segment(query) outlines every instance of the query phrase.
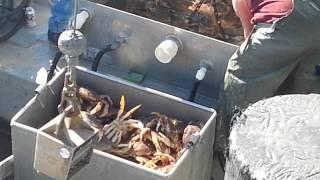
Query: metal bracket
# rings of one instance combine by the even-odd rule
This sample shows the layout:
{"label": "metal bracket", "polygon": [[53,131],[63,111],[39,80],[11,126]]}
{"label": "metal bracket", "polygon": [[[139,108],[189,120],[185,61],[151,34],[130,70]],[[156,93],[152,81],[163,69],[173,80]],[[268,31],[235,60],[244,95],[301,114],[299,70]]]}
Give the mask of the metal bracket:
{"label": "metal bracket", "polygon": [[44,107],[45,109],[45,106],[42,100],[41,99],[41,95],[40,97],[41,92],[43,92],[47,87],[47,85],[45,84],[41,84],[43,85],[39,85],[34,91],[36,95],[35,98],[39,103],[43,109]]}
{"label": "metal bracket", "polygon": [[97,129],[85,130],[80,129],[68,130],[68,134],[70,135],[70,139],[74,140],[75,138],[76,143],[71,144],[64,142],[64,140],[57,139],[54,134],[56,129],[56,125],[59,118],[60,117],[55,118],[38,130],[37,135],[35,152],[34,159],[34,168],[39,172],[52,178],[57,179],[68,179],[74,175],[78,172],[90,162],[93,152],[93,150],[96,144],[98,139],[98,135],[99,131]]}

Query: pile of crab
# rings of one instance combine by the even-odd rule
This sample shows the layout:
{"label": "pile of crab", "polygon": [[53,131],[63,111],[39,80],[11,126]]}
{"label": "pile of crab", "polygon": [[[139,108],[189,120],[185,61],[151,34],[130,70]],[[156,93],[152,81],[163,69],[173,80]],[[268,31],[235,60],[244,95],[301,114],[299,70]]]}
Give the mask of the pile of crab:
{"label": "pile of crab", "polygon": [[86,112],[90,116],[89,120],[90,125],[100,129],[99,141],[96,148],[103,151],[126,159],[140,164],[146,167],[168,173],[183,153],[189,146],[192,138],[195,134],[200,132],[201,123],[180,121],[157,112],[151,112],[149,115],[141,117],[135,117],[134,113],[140,109],[142,105],[138,105],[127,111],[125,109],[125,100],[124,96],[121,97],[120,104],[117,109],[110,97],[106,95],[99,95],[95,92],[81,86],[78,90],[78,95],[80,99],[82,112]]}

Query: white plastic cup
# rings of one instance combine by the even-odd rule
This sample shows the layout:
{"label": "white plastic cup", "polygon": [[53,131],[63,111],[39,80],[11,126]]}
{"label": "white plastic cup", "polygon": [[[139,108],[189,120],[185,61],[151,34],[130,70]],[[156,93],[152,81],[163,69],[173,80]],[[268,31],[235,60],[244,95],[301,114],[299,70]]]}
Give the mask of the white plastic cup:
{"label": "white plastic cup", "polygon": [[172,60],[176,55],[178,51],[179,47],[179,46],[176,41],[169,39],[167,39],[159,44],[157,48],[155,50],[155,55],[158,60],[162,63],[170,63]]}

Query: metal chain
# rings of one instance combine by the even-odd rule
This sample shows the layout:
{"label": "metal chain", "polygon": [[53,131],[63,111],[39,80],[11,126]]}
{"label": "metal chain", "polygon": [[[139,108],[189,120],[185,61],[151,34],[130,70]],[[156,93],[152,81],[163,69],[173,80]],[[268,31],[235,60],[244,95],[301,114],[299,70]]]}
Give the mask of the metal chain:
{"label": "metal chain", "polygon": [[[76,79],[75,76],[75,63],[70,62],[73,61],[74,61],[76,57],[70,57],[68,58],[67,59],[68,66],[67,70],[68,68],[68,73],[70,73],[69,85],[70,84],[75,84]],[[77,34],[76,33],[77,28],[76,30],[77,18],[77,14],[79,10],[79,0],[74,0],[74,15],[73,19],[74,17],[73,32],[73,38],[76,38]]]}
{"label": "metal chain", "polygon": [[[72,57],[67,55],[66,60],[67,58],[67,71],[65,75],[65,79],[64,86],[62,94],[62,98],[59,106],[58,107],[58,108],[61,114],[65,109],[66,108],[71,105],[72,107],[72,114],[74,115],[78,115],[76,114],[80,113],[79,101],[76,96],[76,76],[75,67],[77,63],[79,57]],[[73,38],[77,38],[76,29],[77,17],[77,13],[79,9],[79,0],[74,0],[74,15],[73,34]]]}
{"label": "metal chain", "polygon": [[77,14],[79,10],[79,0],[74,0],[74,20],[73,31],[75,36],[76,34],[76,28],[77,18]]}

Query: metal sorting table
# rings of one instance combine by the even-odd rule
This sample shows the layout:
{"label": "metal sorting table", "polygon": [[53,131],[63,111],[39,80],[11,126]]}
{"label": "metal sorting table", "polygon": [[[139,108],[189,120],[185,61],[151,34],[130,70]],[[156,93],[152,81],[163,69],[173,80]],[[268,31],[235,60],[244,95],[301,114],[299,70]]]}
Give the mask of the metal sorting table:
{"label": "metal sorting table", "polygon": [[[190,179],[210,179],[212,169],[214,134],[215,136],[215,122],[216,112],[212,109],[182,100],[182,99],[157,91],[137,85],[115,77],[102,75],[81,69],[78,69],[78,84],[88,87],[100,93],[108,94],[113,98],[115,102],[119,101],[121,95],[125,95],[128,107],[133,107],[138,103],[143,105],[138,113],[146,113],[156,111],[183,120],[198,120],[206,123],[201,132],[200,142],[182,156],[170,173],[164,174],[144,167],[137,164],[109,154],[96,150],[89,165],[87,166],[72,178],[85,180],[90,179],[105,179],[122,180],[126,179],[135,180],[149,179],[162,180],[173,179],[177,180]],[[40,93],[38,97],[34,97],[13,119],[12,124],[13,148],[13,153],[15,157],[15,179],[48,179],[47,177],[37,174],[33,168],[33,163],[37,128],[43,125],[57,115],[57,106],[60,100],[60,94],[64,78],[64,72],[60,72]]]}

